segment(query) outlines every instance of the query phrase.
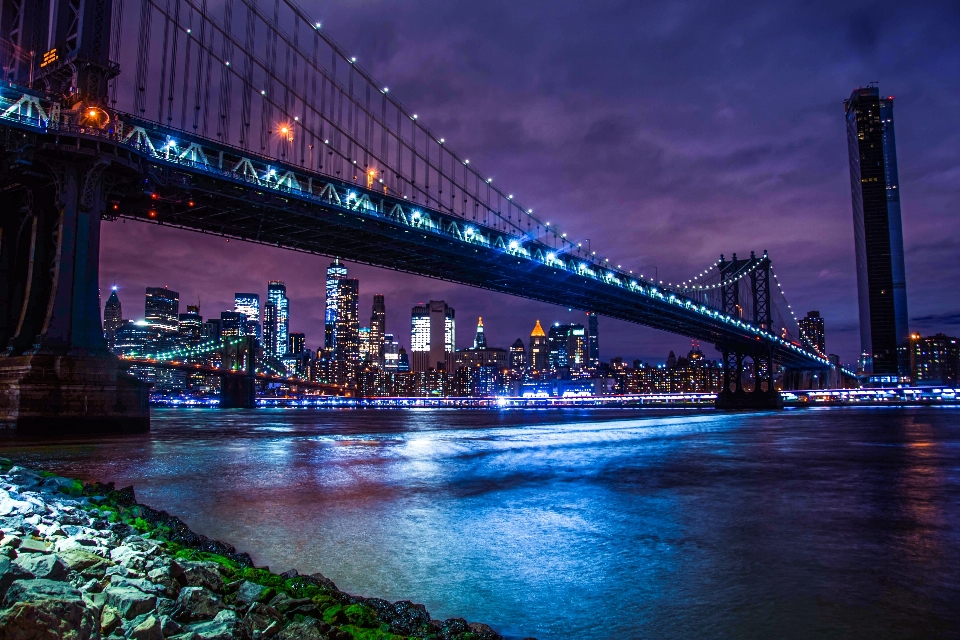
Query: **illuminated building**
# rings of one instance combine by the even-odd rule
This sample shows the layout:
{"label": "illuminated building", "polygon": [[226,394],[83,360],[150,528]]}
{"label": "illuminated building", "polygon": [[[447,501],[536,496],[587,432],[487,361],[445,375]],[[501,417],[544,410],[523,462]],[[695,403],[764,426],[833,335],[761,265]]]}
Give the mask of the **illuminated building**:
{"label": "illuminated building", "polygon": [[553,373],[578,372],[585,368],[587,355],[587,339],[585,327],[579,324],[562,324],[556,323],[550,328],[547,340],[547,344],[549,356],[549,368]]}
{"label": "illuminated building", "polygon": [[368,359],[372,358],[371,349],[371,327],[359,327],[359,352],[358,361],[361,363],[367,362]]}
{"label": "illuminated building", "polygon": [[960,366],[960,345],[957,338],[951,337],[940,333],[922,339],[918,334],[911,335],[910,359],[913,378],[914,383],[918,385],[955,385],[960,384],[958,373]]}
{"label": "illuminated building", "polygon": [[398,351],[398,358],[397,373],[409,373],[411,368],[407,352],[403,347],[400,347]]}
{"label": "illuminated building", "polygon": [[175,334],[178,330],[179,300],[179,294],[167,288],[159,288],[147,287],[146,291],[145,308],[145,321],[152,327],[164,334]]}
{"label": "illuminated building", "polygon": [[476,330],[475,338],[473,346],[474,349],[481,349],[486,348],[487,345],[481,316],[478,320],[478,324]]}
{"label": "illuminated building", "polygon": [[220,340],[222,333],[222,326],[220,318],[211,318],[204,322],[201,329],[202,337],[205,339]]}
{"label": "illuminated building", "polygon": [[104,334],[107,340],[108,348],[113,348],[115,341],[115,336],[117,331],[122,325],[124,321],[122,317],[122,307],[117,292],[117,288],[115,285],[112,289],[111,294],[104,306],[103,318]]}
{"label": "illuminated building", "polygon": [[521,339],[519,337],[509,349],[509,368],[514,375],[519,375],[525,372],[527,359],[525,348]]}
{"label": "illuminated building", "polygon": [[340,264],[338,259],[327,268],[325,286],[326,296],[324,349],[335,349],[336,333],[336,327],[338,311],[337,300],[338,302],[338,282],[347,277],[347,269],[345,265]]}
{"label": "illuminated building", "polygon": [[398,371],[399,365],[399,357],[400,347],[399,343],[395,341],[393,334],[385,334],[384,338],[383,353],[383,366],[384,370],[390,373]]}
{"label": "illuminated building", "polygon": [[686,356],[677,358],[671,350],[666,365],[645,365],[635,360],[633,369],[617,368],[614,374],[618,386],[626,393],[714,393],[721,389],[723,371],[716,362],[708,360],[698,348],[694,347]]}
{"label": "illuminated building", "polygon": [[372,357],[372,361],[378,366],[384,366],[385,326],[385,302],[384,295],[380,294],[375,294],[373,299],[372,312],[370,323],[370,350]]}
{"label": "illuminated building", "polygon": [[151,351],[150,347],[156,344],[163,332],[157,326],[145,321],[136,322],[132,321],[124,321],[116,333],[114,352],[119,355],[138,357],[148,355]]}
{"label": "illuminated building", "polygon": [[806,316],[799,321],[799,326],[802,336],[816,349],[819,354],[826,355],[825,344],[825,339],[824,322],[818,311],[809,311]]}
{"label": "illuminated building", "polygon": [[273,356],[278,356],[276,340],[277,340],[277,307],[275,303],[269,299],[264,303],[263,312],[263,348],[266,353]]}
{"label": "illuminated building", "polygon": [[855,89],[845,104],[855,235],[862,363],[864,372],[881,377],[906,375],[908,365],[905,358],[909,335],[900,202],[893,115],[893,97],[881,98],[877,86]]}
{"label": "illuminated building", "polygon": [[249,318],[243,313],[232,311],[221,312],[220,322],[221,338],[231,338],[240,337],[246,335],[246,326]]}
{"label": "illuminated building", "polygon": [[203,320],[199,312],[199,306],[188,305],[186,313],[179,314],[178,319],[178,332],[181,339],[186,343],[199,343],[203,336]]}
{"label": "illuminated building", "polygon": [[598,316],[596,312],[587,312],[588,319],[587,332],[587,339],[588,343],[587,354],[587,368],[591,370],[596,370],[600,365],[599,350],[598,323]]}
{"label": "illuminated building", "polygon": [[262,340],[262,335],[260,321],[260,299],[258,294],[252,293],[235,293],[235,312],[243,314],[246,318],[244,330],[245,335],[249,335],[256,336],[258,340]]}
{"label": "illuminated building", "polygon": [[455,357],[455,311],[443,301],[431,301],[427,304],[413,307],[411,317],[411,338],[412,368],[415,373],[424,372],[430,369],[442,369],[449,372],[454,371]]}
{"label": "illuminated building", "polygon": [[341,381],[352,376],[351,368],[360,363],[359,288],[358,279],[341,278],[336,281],[336,317],[333,354],[333,360],[338,364],[338,375]]}
{"label": "illuminated building", "polygon": [[274,280],[268,282],[267,294],[268,302],[274,305],[274,317],[270,323],[272,338],[267,340],[267,329],[268,321],[266,315],[266,305],[264,316],[264,348],[274,355],[281,356],[287,353],[289,332],[289,300],[287,296],[285,284],[281,281]]}
{"label": "illuminated building", "polygon": [[305,333],[295,332],[289,334],[288,352],[295,355],[304,353],[306,349]]}
{"label": "illuminated building", "polygon": [[532,372],[536,374],[542,373],[549,370],[549,348],[546,335],[538,319],[530,336],[530,354],[528,359]]}

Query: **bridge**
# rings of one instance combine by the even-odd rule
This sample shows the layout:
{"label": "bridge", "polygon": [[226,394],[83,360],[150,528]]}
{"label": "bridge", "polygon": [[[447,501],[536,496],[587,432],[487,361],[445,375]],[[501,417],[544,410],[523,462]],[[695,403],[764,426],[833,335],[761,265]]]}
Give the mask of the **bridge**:
{"label": "bridge", "polygon": [[[359,262],[585,310],[683,335],[718,346],[725,365],[724,389],[716,401],[720,408],[777,407],[781,401],[773,386],[775,368],[828,369],[830,362],[802,337],[776,290],[770,255],[725,259],[677,286],[646,279],[589,250],[520,202],[422,122],[291,0],[275,0],[269,8],[250,0],[228,0],[214,13],[203,0],[140,0],[134,27],[123,25],[125,0],[72,0],[51,16],[51,0],[31,4],[1,0],[0,47],[4,77],[0,92],[0,187],[9,206],[0,215],[0,284],[4,307],[0,313],[0,341],[9,346],[0,365],[0,418],[24,428],[45,428],[68,423],[78,428],[147,428],[146,389],[124,374],[104,344],[97,297],[100,221],[128,218]],[[121,60],[135,69],[121,72]]]}

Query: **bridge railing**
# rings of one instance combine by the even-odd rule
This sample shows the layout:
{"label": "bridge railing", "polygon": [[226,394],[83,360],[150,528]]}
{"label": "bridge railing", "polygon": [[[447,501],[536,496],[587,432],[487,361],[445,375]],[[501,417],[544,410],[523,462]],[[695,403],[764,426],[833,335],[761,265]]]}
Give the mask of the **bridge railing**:
{"label": "bridge railing", "polygon": [[375,219],[387,219],[394,223],[468,244],[486,247],[652,299],[676,309],[698,315],[767,341],[823,365],[829,365],[828,361],[800,345],[678,293],[637,278],[607,264],[565,256],[563,250],[522,235],[514,235],[375,191],[343,183],[337,179],[196,136],[116,111],[101,113],[63,112],[58,103],[9,84],[0,94],[9,105],[0,112],[0,119],[47,130],[54,130],[107,139],[131,149],[158,163],[183,167],[240,183],[321,204],[325,207]]}

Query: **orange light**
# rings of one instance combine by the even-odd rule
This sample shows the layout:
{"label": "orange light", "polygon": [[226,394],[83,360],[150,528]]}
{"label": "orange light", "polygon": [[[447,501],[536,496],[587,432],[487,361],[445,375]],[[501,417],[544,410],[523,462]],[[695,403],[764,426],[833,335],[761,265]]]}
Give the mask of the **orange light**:
{"label": "orange light", "polygon": [[193,201],[189,201],[188,204],[188,206],[192,207],[194,206],[194,202]]}
{"label": "orange light", "polygon": [[148,214],[150,218],[151,217],[156,217],[156,211],[151,210]]}
{"label": "orange light", "polygon": [[151,198],[153,199],[157,199],[158,197],[156,193],[152,193],[154,194],[151,194]]}

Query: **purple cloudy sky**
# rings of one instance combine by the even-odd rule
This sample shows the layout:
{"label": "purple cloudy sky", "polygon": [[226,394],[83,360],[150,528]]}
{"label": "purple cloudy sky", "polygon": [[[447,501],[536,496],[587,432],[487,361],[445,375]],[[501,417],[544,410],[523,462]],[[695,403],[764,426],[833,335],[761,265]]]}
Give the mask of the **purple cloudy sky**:
{"label": "purple cloudy sky", "polygon": [[[852,223],[842,101],[857,87],[877,80],[884,95],[894,94],[911,330],[960,334],[960,74],[960,2],[667,2],[568,1],[354,0],[303,3],[324,28],[430,127],[536,212],[627,268],[673,281],[687,279],[725,253],[769,250],[781,282],[796,312],[819,309],[826,320],[828,349],[852,363],[859,349]],[[231,307],[234,291],[265,292],[267,279],[284,279],[291,299],[291,330],[306,332],[310,349],[322,341],[323,275],[328,259],[131,222],[103,223],[101,286],[118,283],[126,317],[142,318],[144,287],[167,285],[181,293],[181,306],[200,297],[205,318]],[[350,265],[361,284],[361,317],[368,316],[374,292],[387,295],[388,329],[408,345],[410,306],[423,300],[444,299],[457,309],[459,346],[470,343],[477,315],[483,315],[489,342],[501,347],[528,336],[536,318],[544,322],[580,320],[583,313],[388,271]],[[601,318],[601,356],[662,360],[669,349],[688,350],[684,338]]]}

